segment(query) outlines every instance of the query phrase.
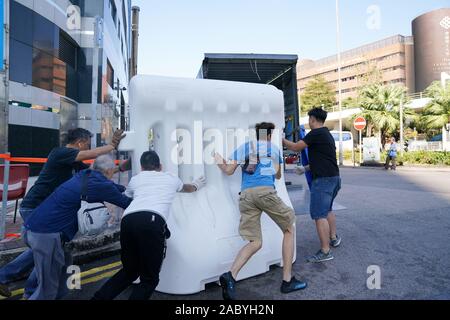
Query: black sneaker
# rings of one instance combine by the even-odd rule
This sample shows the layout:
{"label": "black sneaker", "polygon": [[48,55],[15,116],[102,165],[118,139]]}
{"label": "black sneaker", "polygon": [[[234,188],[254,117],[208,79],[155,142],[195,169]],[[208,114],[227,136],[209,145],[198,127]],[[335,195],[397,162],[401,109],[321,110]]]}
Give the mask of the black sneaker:
{"label": "black sneaker", "polygon": [[331,239],[330,244],[333,248],[336,248],[340,246],[342,241],[342,238],[337,235],[336,234],[336,239]]}
{"label": "black sneaker", "polygon": [[293,277],[290,282],[283,281],[280,289],[283,294],[286,294],[300,290],[303,290],[307,288],[307,283],[305,282],[300,281]]}
{"label": "black sneaker", "polygon": [[230,271],[229,273],[224,273],[220,278],[219,280],[222,288],[223,299],[226,300],[234,300],[236,299],[235,294],[235,285],[236,281],[233,277]]}
{"label": "black sneaker", "polygon": [[321,250],[319,250],[316,254],[312,256],[307,259],[307,262],[312,263],[318,263],[333,260],[334,258],[334,257],[331,252],[331,250],[327,253],[325,253]]}
{"label": "black sneaker", "polygon": [[13,295],[12,294],[7,285],[1,284],[0,285],[0,296],[7,297],[5,298],[9,298]]}

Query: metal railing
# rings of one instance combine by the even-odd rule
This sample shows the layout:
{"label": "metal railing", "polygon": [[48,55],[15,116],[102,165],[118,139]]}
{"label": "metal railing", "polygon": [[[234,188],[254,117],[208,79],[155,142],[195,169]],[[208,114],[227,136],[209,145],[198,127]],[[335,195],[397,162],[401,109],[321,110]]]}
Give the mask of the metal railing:
{"label": "metal railing", "polygon": [[443,142],[441,141],[432,142],[422,141],[412,141],[408,146],[408,151],[444,151]]}

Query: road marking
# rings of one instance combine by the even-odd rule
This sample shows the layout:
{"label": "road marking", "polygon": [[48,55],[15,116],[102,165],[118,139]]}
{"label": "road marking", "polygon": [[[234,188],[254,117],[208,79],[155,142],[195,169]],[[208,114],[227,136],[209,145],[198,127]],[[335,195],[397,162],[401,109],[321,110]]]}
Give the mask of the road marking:
{"label": "road marking", "polygon": [[86,276],[101,272],[102,271],[108,270],[116,267],[120,267],[122,265],[120,261],[119,262],[113,263],[105,266],[94,268],[92,269],[81,273],[81,278],[86,277]]}
{"label": "road marking", "polygon": [[116,274],[119,270],[112,270],[114,271],[110,271],[97,276],[86,279],[80,283],[83,285],[97,282],[105,278],[109,278]]}
{"label": "road marking", "polygon": [[[88,276],[95,274],[115,268],[121,267],[123,263],[119,262],[112,263],[108,265],[103,266],[94,268],[81,273],[81,279],[85,278]],[[106,272],[102,274],[82,280],[81,283],[83,285],[97,282],[105,278],[107,278],[112,277],[116,272],[117,274],[118,270],[111,270],[113,271]],[[11,292],[12,293],[11,298],[24,294],[24,288],[20,289],[18,289]],[[8,298],[0,296],[0,300],[4,300]]]}

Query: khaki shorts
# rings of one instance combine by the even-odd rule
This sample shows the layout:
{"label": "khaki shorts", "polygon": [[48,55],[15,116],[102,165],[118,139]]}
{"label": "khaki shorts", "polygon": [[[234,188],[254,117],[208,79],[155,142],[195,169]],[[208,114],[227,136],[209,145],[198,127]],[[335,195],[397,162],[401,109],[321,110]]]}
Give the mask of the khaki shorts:
{"label": "khaki shorts", "polygon": [[293,209],[286,205],[277,194],[277,191],[271,187],[260,187],[256,188],[248,189],[241,193],[239,200],[239,205],[241,216],[239,231],[241,236],[248,241],[262,241],[261,220],[262,212],[265,212],[280,228],[284,232],[294,225],[296,219]]}

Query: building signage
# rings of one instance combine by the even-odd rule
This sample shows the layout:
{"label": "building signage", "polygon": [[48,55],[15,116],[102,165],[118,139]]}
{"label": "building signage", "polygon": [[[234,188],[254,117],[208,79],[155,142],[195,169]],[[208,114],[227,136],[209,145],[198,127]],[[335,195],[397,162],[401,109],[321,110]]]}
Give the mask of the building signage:
{"label": "building signage", "polygon": [[373,137],[371,138],[364,138],[363,141],[363,155],[364,163],[377,162],[381,161],[380,143],[379,138]]}

